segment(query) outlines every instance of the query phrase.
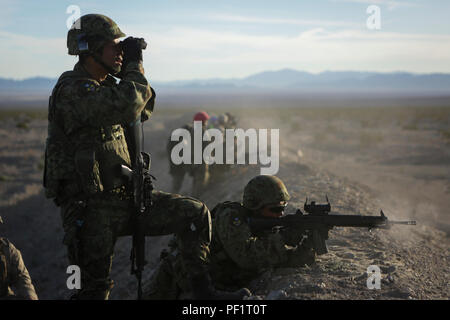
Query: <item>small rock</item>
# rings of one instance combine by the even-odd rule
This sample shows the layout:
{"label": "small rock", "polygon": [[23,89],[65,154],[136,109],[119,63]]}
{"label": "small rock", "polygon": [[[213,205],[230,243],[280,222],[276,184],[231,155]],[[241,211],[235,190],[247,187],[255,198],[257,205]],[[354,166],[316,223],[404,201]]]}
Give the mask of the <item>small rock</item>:
{"label": "small rock", "polygon": [[380,268],[381,272],[386,274],[393,273],[396,269],[396,267],[392,265],[390,266],[380,266]]}
{"label": "small rock", "polygon": [[384,259],[385,257],[385,256],[384,252],[378,251],[380,252],[376,252],[372,253],[369,255],[368,256],[369,259]]}
{"label": "small rock", "polygon": [[349,259],[354,259],[355,257],[355,255],[349,252],[347,253],[346,253],[339,255],[342,257],[340,258]]}
{"label": "small rock", "polygon": [[247,297],[247,296],[242,299],[244,300],[264,300],[263,297],[264,296],[257,295],[253,295],[249,297]]}
{"label": "small rock", "polygon": [[273,290],[275,291],[271,291],[266,297],[265,300],[279,300],[283,299],[287,297],[287,293],[283,290]]}
{"label": "small rock", "polygon": [[395,279],[393,275],[389,274],[387,278],[387,279],[390,283],[394,283],[395,280],[393,279]]}
{"label": "small rock", "polygon": [[396,289],[387,293],[386,295],[390,297],[402,299],[409,299],[409,298],[411,295],[411,289],[410,291],[407,287],[405,290]]}
{"label": "small rock", "polygon": [[393,275],[391,275],[389,274],[388,276],[383,279],[382,278],[382,283],[387,284],[389,284],[394,283],[394,279]]}

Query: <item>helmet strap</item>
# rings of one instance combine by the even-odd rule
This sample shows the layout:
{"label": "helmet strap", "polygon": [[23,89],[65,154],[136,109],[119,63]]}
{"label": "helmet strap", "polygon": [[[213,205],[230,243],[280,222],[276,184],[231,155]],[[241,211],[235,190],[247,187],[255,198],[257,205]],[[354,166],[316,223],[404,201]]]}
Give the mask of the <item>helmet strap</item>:
{"label": "helmet strap", "polygon": [[[103,52],[103,49],[106,42],[101,38],[92,37],[87,39],[89,44],[88,49],[88,54],[92,56],[94,60],[104,68],[109,73],[113,75],[117,74],[118,72],[112,68],[113,67],[107,65],[102,59],[100,54],[97,53],[99,52]],[[96,47],[94,44],[95,42],[97,45]]]}
{"label": "helmet strap", "polygon": [[102,66],[106,71],[112,75],[114,75],[118,73],[118,72],[111,67],[107,65],[107,64],[103,62],[100,56],[95,53],[90,52],[94,60]]}

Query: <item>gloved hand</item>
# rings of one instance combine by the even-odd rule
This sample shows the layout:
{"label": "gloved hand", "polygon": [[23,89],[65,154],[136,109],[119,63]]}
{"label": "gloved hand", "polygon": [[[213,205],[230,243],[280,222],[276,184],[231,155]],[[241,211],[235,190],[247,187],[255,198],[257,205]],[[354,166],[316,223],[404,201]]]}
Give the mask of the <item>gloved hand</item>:
{"label": "gloved hand", "polygon": [[129,37],[127,38],[121,42],[122,49],[124,54],[123,57],[123,66],[126,66],[127,63],[131,61],[143,61],[142,50],[146,49],[147,45],[147,44],[143,38],[139,38]]}
{"label": "gloved hand", "polygon": [[303,238],[303,234],[294,228],[288,228],[288,227],[280,230],[280,235],[281,235],[283,239],[285,244],[291,246],[295,246],[299,244],[299,243]]}

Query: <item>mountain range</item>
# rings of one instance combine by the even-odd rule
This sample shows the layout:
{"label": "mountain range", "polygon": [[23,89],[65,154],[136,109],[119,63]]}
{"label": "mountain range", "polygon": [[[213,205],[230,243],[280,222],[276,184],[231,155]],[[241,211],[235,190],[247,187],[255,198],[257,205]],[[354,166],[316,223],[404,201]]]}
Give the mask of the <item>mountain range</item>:
{"label": "mountain range", "polygon": [[[152,86],[156,89],[177,89],[206,90],[235,89],[239,91],[264,89],[317,92],[322,91],[347,91],[358,92],[377,91],[432,92],[441,94],[450,92],[450,74],[441,73],[419,74],[404,72],[381,73],[375,72],[333,71],[328,71],[316,74],[289,69],[274,71],[267,71],[241,78],[223,79],[219,78],[198,80],[184,80],[165,82],[152,82]],[[48,94],[56,82],[57,78],[34,77],[22,80],[16,80],[0,78],[0,94],[8,94],[28,92]]]}

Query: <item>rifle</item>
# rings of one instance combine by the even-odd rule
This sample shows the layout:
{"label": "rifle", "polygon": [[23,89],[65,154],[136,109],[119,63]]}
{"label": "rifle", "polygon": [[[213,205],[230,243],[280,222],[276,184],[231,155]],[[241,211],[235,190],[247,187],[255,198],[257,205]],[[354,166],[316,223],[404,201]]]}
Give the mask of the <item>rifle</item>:
{"label": "rifle", "polygon": [[280,218],[249,218],[249,225],[252,231],[268,230],[275,227],[288,228],[294,228],[300,232],[311,231],[312,235],[312,241],[314,249],[318,255],[325,254],[328,250],[325,242],[328,238],[328,232],[335,227],[366,227],[370,230],[375,228],[382,229],[388,229],[397,224],[402,225],[416,225],[416,221],[392,221],[387,218],[381,209],[380,216],[347,215],[335,214],[329,214],[331,207],[327,196],[327,204],[317,204],[312,200],[309,205],[306,198],[304,209],[308,214],[305,214],[298,208],[295,214],[288,214]]}
{"label": "rifle", "polygon": [[133,230],[132,239],[132,247],[130,256],[131,264],[131,274],[135,275],[138,281],[138,299],[140,300],[142,296],[142,274],[144,267],[147,262],[145,259],[145,241],[144,218],[149,214],[149,210],[151,206],[151,194],[153,187],[151,177],[149,173],[151,161],[150,155],[142,151],[143,145],[143,128],[140,116],[137,120],[126,127],[127,135],[126,135],[130,153],[131,163],[131,170],[128,166],[122,165],[121,170],[122,174],[132,182],[133,190],[134,213],[132,219]]}

